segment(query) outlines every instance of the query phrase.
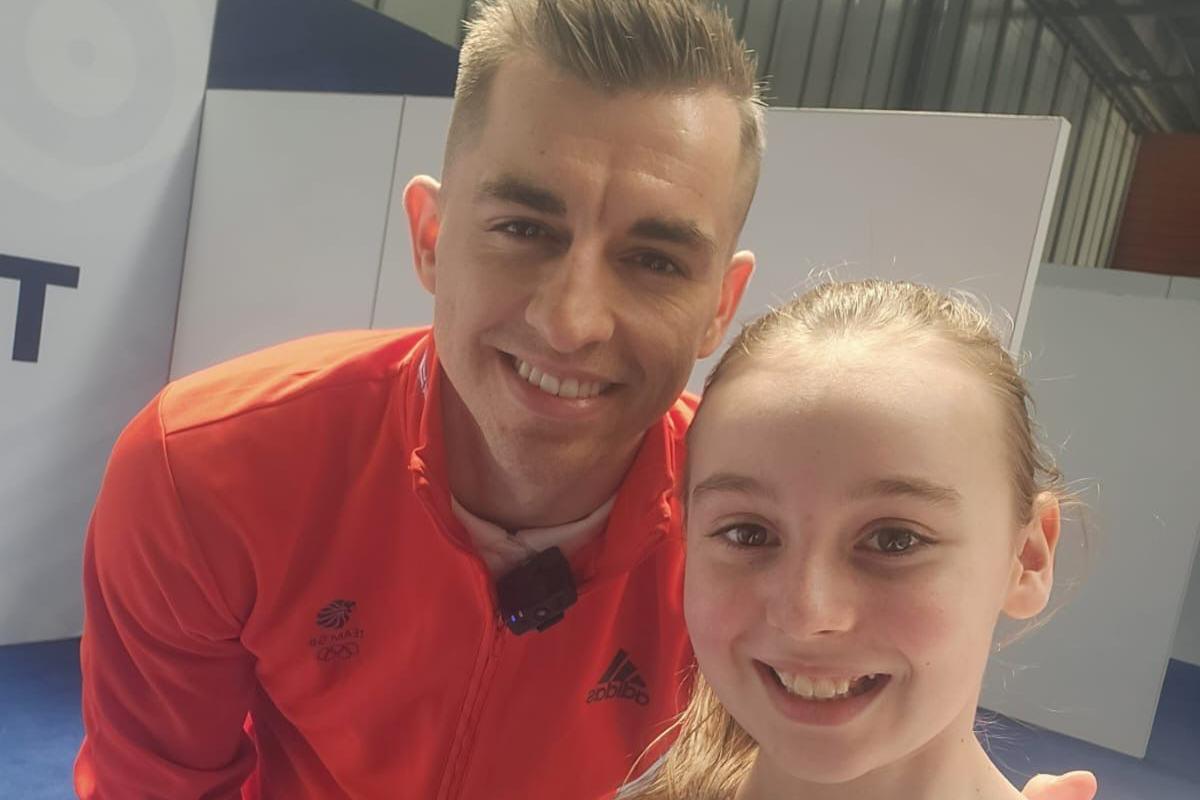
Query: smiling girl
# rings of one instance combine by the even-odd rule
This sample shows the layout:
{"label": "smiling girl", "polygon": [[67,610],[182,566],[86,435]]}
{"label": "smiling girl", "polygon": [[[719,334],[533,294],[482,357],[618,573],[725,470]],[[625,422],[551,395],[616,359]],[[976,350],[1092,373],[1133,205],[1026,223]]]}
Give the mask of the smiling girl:
{"label": "smiling girl", "polygon": [[690,461],[685,486],[687,552],[685,611],[701,674],[675,744],[656,769],[621,798],[860,800],[1017,800],[1021,795],[991,763],[972,731],[981,682],[999,616],[1029,620],[1044,609],[1050,592],[1059,525],[1060,476],[1036,444],[1027,386],[981,310],[964,300],[908,283],[866,281],[822,285],[746,327],[713,371],[689,437]]}

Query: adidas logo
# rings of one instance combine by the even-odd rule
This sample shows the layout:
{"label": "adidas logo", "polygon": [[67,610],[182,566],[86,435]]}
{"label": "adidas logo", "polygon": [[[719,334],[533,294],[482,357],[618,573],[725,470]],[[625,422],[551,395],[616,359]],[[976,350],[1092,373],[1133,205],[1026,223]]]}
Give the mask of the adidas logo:
{"label": "adidas logo", "polygon": [[592,703],[612,699],[624,699],[631,700],[642,706],[648,705],[650,699],[646,684],[637,669],[624,650],[620,649],[595,687],[588,693],[586,703]]}

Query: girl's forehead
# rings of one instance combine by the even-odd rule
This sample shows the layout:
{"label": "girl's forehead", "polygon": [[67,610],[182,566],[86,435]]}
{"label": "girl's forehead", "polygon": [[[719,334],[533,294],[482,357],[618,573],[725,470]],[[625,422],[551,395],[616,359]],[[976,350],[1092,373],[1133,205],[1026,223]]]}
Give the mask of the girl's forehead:
{"label": "girl's forehead", "polygon": [[922,468],[949,474],[967,469],[977,471],[998,460],[1005,469],[1002,408],[983,380],[968,365],[939,353],[883,348],[877,352],[842,353],[832,358],[749,358],[727,373],[706,394],[691,441],[692,482],[702,478],[698,472],[731,467],[762,472],[807,468],[821,473],[834,463],[852,472]]}
{"label": "girl's forehead", "polygon": [[769,409],[773,412],[802,414],[864,411],[879,406],[898,414],[909,413],[916,417],[928,416],[924,410],[959,411],[955,406],[968,406],[960,410],[987,415],[994,403],[978,403],[988,395],[984,377],[945,347],[906,347],[851,341],[844,344],[822,345],[763,355],[750,355],[735,364],[706,393],[700,418],[719,415],[734,417],[760,414]]}

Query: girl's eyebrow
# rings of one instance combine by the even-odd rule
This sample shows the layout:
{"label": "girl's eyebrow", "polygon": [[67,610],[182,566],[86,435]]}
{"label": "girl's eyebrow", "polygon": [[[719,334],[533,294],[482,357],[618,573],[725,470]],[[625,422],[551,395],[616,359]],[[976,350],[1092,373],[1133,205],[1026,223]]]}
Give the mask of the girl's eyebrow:
{"label": "girl's eyebrow", "polygon": [[852,499],[860,499],[872,496],[910,496],[940,505],[958,507],[962,500],[961,494],[952,487],[935,483],[922,478],[907,476],[892,476],[871,481],[858,487],[851,495]]}
{"label": "girl's eyebrow", "polygon": [[[908,496],[945,506],[958,507],[963,499],[957,489],[914,476],[890,476],[863,483],[850,494],[851,499],[860,499],[879,496]],[[692,487],[690,496],[693,501],[703,494],[724,492],[763,497],[772,500],[778,499],[773,488],[749,476],[731,472],[717,472]]]}
{"label": "girl's eyebrow", "polygon": [[725,492],[764,497],[772,500],[776,499],[776,493],[772,488],[749,476],[730,472],[719,472],[711,475],[694,486],[691,491],[690,496],[693,501],[703,494],[710,493]]}

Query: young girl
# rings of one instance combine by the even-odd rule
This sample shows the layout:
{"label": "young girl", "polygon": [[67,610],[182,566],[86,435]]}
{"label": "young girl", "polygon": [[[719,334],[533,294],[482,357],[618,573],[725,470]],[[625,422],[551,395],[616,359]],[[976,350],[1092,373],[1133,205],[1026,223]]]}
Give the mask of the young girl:
{"label": "young girl", "polygon": [[713,370],[689,437],[689,465],[684,488],[687,546],[685,612],[701,674],[675,743],[655,769],[619,797],[700,800],[756,800],[763,798],[883,800],[1016,800],[1022,796],[993,765],[972,733],[981,681],[999,615],[1028,620],[1043,610],[1051,589],[1055,548],[1059,534],[1059,474],[1037,446],[1030,418],[1028,388],[981,310],[967,302],[909,283],[867,281],[824,284],[746,327]]}

